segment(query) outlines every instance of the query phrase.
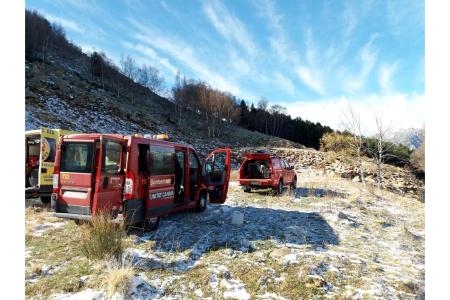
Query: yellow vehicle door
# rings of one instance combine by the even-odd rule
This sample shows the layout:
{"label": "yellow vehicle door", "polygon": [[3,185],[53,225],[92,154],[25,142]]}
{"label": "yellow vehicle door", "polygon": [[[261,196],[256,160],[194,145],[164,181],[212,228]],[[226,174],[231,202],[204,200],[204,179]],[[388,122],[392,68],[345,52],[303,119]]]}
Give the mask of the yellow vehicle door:
{"label": "yellow vehicle door", "polygon": [[48,185],[52,185],[53,176],[54,168],[54,164],[56,152],[56,146],[59,140],[59,136],[58,131],[46,128],[41,128],[41,149],[40,153],[39,176],[39,186]]}

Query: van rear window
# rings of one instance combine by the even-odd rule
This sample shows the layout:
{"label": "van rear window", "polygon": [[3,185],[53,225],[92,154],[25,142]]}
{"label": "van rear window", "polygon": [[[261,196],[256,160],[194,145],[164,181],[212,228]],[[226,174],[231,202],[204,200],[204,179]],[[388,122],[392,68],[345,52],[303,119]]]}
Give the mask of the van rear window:
{"label": "van rear window", "polygon": [[151,176],[160,175],[169,175],[175,173],[175,149],[172,147],[155,146],[151,145],[150,148],[151,163],[150,174]]}
{"label": "van rear window", "polygon": [[60,171],[66,172],[87,173],[92,173],[93,143],[73,142],[67,142],[63,144],[61,156]]}

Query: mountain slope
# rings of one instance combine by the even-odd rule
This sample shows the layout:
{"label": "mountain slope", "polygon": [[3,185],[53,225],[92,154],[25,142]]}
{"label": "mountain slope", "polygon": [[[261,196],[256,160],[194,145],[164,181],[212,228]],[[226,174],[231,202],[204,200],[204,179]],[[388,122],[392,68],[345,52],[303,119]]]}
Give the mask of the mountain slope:
{"label": "mountain slope", "polygon": [[26,130],[34,129],[41,126],[89,132],[132,134],[138,133],[145,134],[168,133],[173,140],[192,144],[203,154],[216,147],[227,146],[235,148],[249,146],[261,146],[304,147],[290,141],[248,130],[225,122],[220,125],[223,133],[218,138],[207,138],[205,121],[199,116],[187,111],[183,112],[181,120],[175,122],[173,115],[174,106],[170,101],[155,94],[151,97],[133,104],[127,99],[103,88],[97,83],[90,79],[85,65],[81,62],[65,60],[55,56],[49,59],[47,63],[27,61],[25,65],[26,81]]}

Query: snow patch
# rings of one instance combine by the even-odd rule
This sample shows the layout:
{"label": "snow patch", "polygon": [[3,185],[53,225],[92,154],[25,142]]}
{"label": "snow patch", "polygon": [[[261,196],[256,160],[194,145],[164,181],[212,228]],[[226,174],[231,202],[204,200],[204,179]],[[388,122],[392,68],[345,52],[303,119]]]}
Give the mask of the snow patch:
{"label": "snow patch", "polygon": [[32,235],[37,237],[41,236],[45,233],[50,229],[55,229],[59,228],[63,226],[68,222],[65,221],[63,222],[46,222],[42,224],[40,224],[34,227],[32,231]]}

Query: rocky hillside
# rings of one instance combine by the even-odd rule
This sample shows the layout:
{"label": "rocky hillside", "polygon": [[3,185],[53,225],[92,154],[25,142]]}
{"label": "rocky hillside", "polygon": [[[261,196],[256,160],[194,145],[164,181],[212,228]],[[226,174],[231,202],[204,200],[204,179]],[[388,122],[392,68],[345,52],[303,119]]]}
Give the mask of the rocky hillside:
{"label": "rocky hillside", "polygon": [[[323,152],[312,149],[274,148],[269,148],[270,151],[282,157],[286,158],[289,163],[294,166],[297,172],[302,169],[308,169],[318,176],[338,176],[358,183],[360,180],[356,161],[348,157],[340,156],[333,152]],[[409,168],[401,168],[386,164],[382,164],[382,188],[389,191],[404,195],[409,195],[418,199],[424,201],[425,186],[423,180],[419,180]],[[373,159],[364,158],[365,180],[370,185],[375,185],[376,173],[376,165]],[[242,148],[237,151],[237,160],[242,160],[242,154],[248,151],[255,150],[257,148]]]}
{"label": "rocky hillside", "polygon": [[205,154],[214,148],[226,146],[236,148],[247,146],[270,146],[303,148],[301,145],[283,139],[254,132],[228,123],[221,124],[223,133],[217,138],[207,138],[204,120],[194,114],[185,111],[179,121],[175,122],[174,115],[174,106],[170,101],[155,94],[144,101],[132,103],[127,98],[119,96],[114,92],[103,89],[100,85],[90,79],[88,68],[81,58],[79,62],[63,60],[56,57],[51,57],[48,63],[36,62],[26,62],[25,66],[26,84],[25,88],[26,114],[26,130],[35,129],[42,126],[88,132],[132,134],[137,133],[147,134],[168,133],[172,139],[179,142],[192,144],[201,154]]}

